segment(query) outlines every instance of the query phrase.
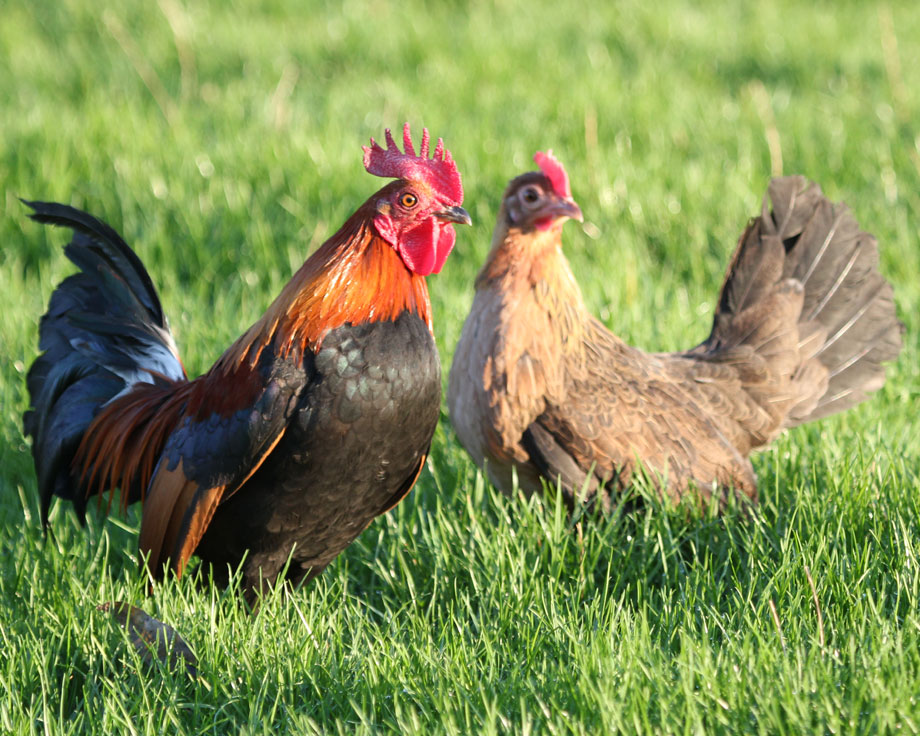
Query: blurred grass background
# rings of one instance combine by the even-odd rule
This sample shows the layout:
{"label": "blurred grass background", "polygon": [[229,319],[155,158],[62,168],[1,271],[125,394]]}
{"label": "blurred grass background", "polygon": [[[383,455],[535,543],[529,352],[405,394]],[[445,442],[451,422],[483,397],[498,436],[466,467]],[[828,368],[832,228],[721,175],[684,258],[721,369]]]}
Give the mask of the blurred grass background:
{"label": "blurred grass background", "polygon": [[[920,17],[913,2],[568,3],[532,2],[179,2],[100,4],[79,0],[27,3],[5,2],[0,23],[0,503],[0,687],[0,730],[15,733],[281,733],[916,732],[920,727],[920,636],[918,552],[918,313],[920,309]],[[499,198],[508,178],[531,168],[533,151],[550,147],[565,164],[587,223],[566,227],[566,248],[591,308],[622,337],[653,351],[688,347],[706,336],[718,288],[736,239],[759,203],[771,174],[803,173],[852,207],[863,228],[875,233],[906,329],[904,350],[881,393],[854,412],[792,432],[756,459],[763,505],[750,519],[660,508],[573,525],[551,501],[504,499],[487,486],[442,421],[426,472],[408,500],[376,523],[310,588],[269,600],[251,617],[227,595],[189,578],[146,595],[136,564],[136,511],[125,519],[94,517],[84,532],[64,507],[53,512],[53,538],[41,539],[29,449],[21,431],[26,371],[37,352],[37,325],[52,288],[73,269],[60,252],[68,234],[31,224],[18,197],[66,201],[106,219],[136,248],[158,286],[190,375],[200,373],[260,314],[306,256],[382,183],[362,171],[360,145],[407,120],[444,138],[462,172],[473,229],[463,229],[443,273],[429,280],[445,377],[489,239]],[[178,628],[199,654],[201,680],[165,668],[143,669],[95,605],[113,598],[128,598]]]}

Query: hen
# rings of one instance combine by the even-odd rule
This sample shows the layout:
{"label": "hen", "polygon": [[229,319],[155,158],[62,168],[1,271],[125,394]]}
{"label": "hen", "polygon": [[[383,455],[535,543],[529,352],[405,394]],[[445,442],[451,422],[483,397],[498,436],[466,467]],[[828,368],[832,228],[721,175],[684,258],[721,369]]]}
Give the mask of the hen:
{"label": "hen", "polygon": [[772,180],[760,216],[752,220],[741,237],[721,291],[710,337],[688,352],[649,354],[624,343],[588,312],[561,248],[561,229],[568,218],[582,219],[563,166],[549,154],[536,154],[539,170],[512,179],[504,193],[490,253],[476,280],[476,295],[456,350],[449,380],[448,403],[451,420],[463,445],[499,488],[509,493],[516,482],[528,493],[541,490],[541,478],[560,487],[569,504],[583,499],[607,509],[640,466],[675,500],[693,488],[705,499],[715,493],[721,502],[731,493],[757,500],[756,476],[748,456],[785,429],[847,409],[884,384],[883,362],[894,359],[900,350],[902,326],[895,317],[892,288],[877,271],[877,243],[861,230],[845,206],[831,204],[816,186],[797,176]]}
{"label": "hen", "polygon": [[441,382],[425,276],[440,271],[455,242],[453,223],[468,223],[459,171],[440,139],[430,158],[427,129],[416,157],[407,123],[402,153],[387,130],[385,150],[373,141],[364,150],[364,166],[372,175],[397,179],[376,192],[308,259],[261,318],[221,356],[207,373],[191,381],[187,378],[153,284],[139,259],[113,229],[88,214],[64,205],[32,202],[34,220],[72,228],[74,235],[64,252],[82,270],[59,284],[40,326],[40,354],[27,376],[33,408],[24,415],[25,432],[31,436],[44,522],[53,494],[72,501],[82,519],[88,496],[119,488],[123,505],[143,501],[139,546],[155,575],[170,567],[180,574],[193,552],[211,566],[220,583],[242,562],[243,584],[251,593],[275,581],[290,560],[287,577],[294,582],[314,577],[375,518],[399,502],[411,489],[423,466],[439,414]]}

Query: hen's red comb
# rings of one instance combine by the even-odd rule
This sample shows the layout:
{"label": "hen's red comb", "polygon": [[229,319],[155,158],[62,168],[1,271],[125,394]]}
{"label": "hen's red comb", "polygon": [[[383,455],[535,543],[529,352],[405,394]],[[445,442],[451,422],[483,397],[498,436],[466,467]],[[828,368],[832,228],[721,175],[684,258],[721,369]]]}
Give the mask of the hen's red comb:
{"label": "hen's red comb", "polygon": [[551,150],[545,153],[539,151],[534,155],[534,159],[544,175],[549,179],[556,194],[561,197],[571,199],[568,175],[562,164],[553,156]]}
{"label": "hen's red comb", "polygon": [[433,155],[429,158],[429,146],[430,138],[428,130],[424,128],[419,157],[415,155],[415,151],[412,141],[408,121],[403,128],[404,153],[400,151],[391,134],[390,128],[385,130],[387,147],[385,150],[371,138],[371,146],[363,146],[364,156],[364,166],[369,173],[381,177],[423,181],[437,191],[442,198],[457,206],[462,203],[463,191],[460,175],[449,151],[445,149],[442,139],[438,139]]}

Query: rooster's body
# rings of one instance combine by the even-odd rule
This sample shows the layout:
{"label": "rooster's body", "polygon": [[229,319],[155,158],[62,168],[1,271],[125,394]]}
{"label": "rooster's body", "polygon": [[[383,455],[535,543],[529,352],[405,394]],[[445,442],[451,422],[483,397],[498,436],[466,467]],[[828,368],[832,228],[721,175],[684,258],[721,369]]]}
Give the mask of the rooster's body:
{"label": "rooster's body", "polygon": [[87,496],[119,487],[125,504],[143,500],[140,546],[156,574],[169,565],[180,573],[193,552],[209,564],[220,581],[243,561],[244,586],[253,592],[274,581],[290,559],[287,577],[294,582],[315,576],[372,521],[407,495],[422,468],[440,411],[440,366],[431,330],[431,310],[424,275],[439,270],[454,243],[451,222],[467,222],[458,172],[440,145],[429,160],[427,130],[419,158],[414,155],[406,128],[406,155],[399,152],[387,133],[388,149],[366,148],[365,165],[372,174],[400,178],[375,194],[305,263],[266,312],[201,378],[186,379],[155,290],[140,261],[113,230],[86,214],[62,205],[32,203],[35,220],[72,227],[75,236],[65,252],[83,270],[58,286],[41,326],[40,355],[28,375],[33,408],[25,417],[26,430],[32,437],[44,518],[53,494],[72,500],[82,516]]}
{"label": "rooster's body", "polygon": [[624,343],[588,312],[560,246],[564,220],[582,215],[570,193],[564,168],[550,156],[538,154],[541,171],[520,175],[506,189],[490,254],[476,281],[477,292],[451,367],[448,398],[451,420],[463,445],[498,486],[509,493],[515,482],[527,492],[539,491],[542,479],[560,486],[569,503],[581,498],[607,507],[640,466],[675,499],[693,487],[704,496],[729,490],[756,500],[756,477],[748,455],[787,428],[852,407],[884,383],[883,363],[899,354],[901,327],[895,316],[891,287],[878,272],[876,240],[860,230],[845,206],[832,204],[800,176],[773,180],[761,216],[753,220],[741,238],[721,292],[711,336],[699,346],[683,353],[649,354]]}

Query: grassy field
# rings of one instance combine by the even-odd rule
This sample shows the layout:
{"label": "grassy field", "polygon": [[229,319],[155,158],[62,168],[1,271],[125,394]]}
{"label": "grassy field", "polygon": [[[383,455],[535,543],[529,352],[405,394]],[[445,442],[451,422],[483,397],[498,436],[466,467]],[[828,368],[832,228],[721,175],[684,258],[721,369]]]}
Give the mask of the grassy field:
{"label": "grassy field", "polygon": [[[0,30],[0,646],[0,733],[510,733],[917,733],[920,729],[920,443],[917,429],[920,315],[920,17],[913,2],[739,2],[704,10],[687,1],[429,3],[161,0],[105,10],[86,0],[29,3],[5,2]],[[487,485],[442,420],[426,471],[408,500],[374,523],[312,586],[267,599],[255,615],[191,575],[146,594],[135,551],[139,515],[91,518],[83,530],[67,507],[55,507],[48,539],[40,531],[31,458],[19,419],[27,404],[24,374],[37,352],[37,325],[53,286],[73,269],[60,250],[67,236],[31,223],[17,197],[55,199],[89,209],[115,226],[138,251],[158,285],[190,374],[200,373],[262,312],[303,259],[382,183],[362,171],[360,145],[407,120],[444,137],[460,166],[474,228],[462,230],[444,273],[429,280],[445,374],[471,297],[471,281],[486,252],[499,197],[507,179],[530,168],[533,151],[551,147],[568,168],[587,223],[566,226],[567,252],[591,307],[623,337],[651,350],[687,348],[706,335],[721,278],[737,236],[759,204],[771,173],[804,173],[849,205],[880,241],[882,269],[894,284],[906,343],[883,391],[855,411],[791,432],[755,460],[763,503],[749,518],[649,504],[635,515],[570,521],[554,501],[506,499]],[[128,599],[179,629],[198,655],[199,678],[166,666],[144,667],[98,603]]]}

